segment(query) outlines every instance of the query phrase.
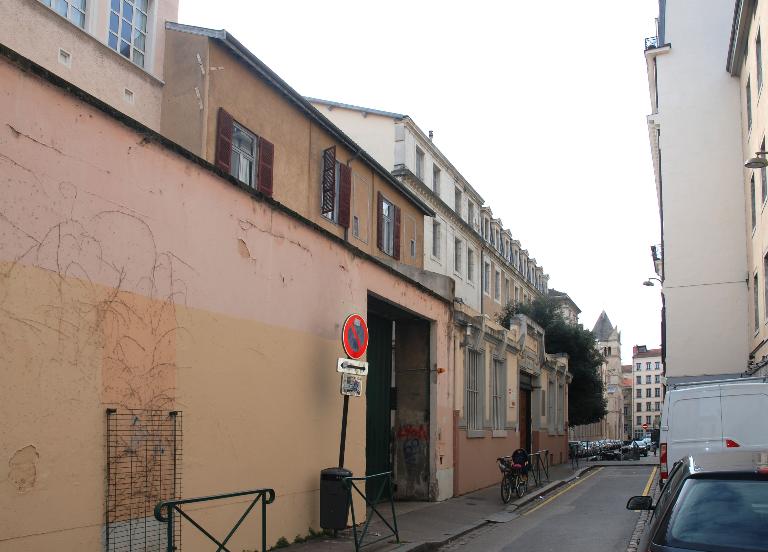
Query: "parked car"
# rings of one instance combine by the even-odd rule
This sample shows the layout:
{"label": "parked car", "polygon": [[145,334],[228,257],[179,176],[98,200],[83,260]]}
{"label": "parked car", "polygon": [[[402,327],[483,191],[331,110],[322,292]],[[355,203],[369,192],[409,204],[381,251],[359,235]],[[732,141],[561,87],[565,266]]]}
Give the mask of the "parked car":
{"label": "parked car", "polygon": [[702,452],[747,446],[768,449],[768,424],[756,423],[755,412],[768,412],[768,377],[756,378],[736,378],[728,380],[689,382],[670,385],[662,409],[660,440],[660,482],[667,480],[668,467],[681,458]]}
{"label": "parked car", "polygon": [[653,510],[652,515],[641,537],[637,550],[641,552],[676,552],[680,551],[733,552],[768,552],[768,449],[759,451],[735,449],[694,455],[678,462],[674,465],[655,505],[651,496],[635,496],[629,499],[626,507],[631,510]]}
{"label": "parked car", "polygon": [[643,440],[638,440],[640,441],[635,441],[638,447],[640,455],[647,457],[649,452],[649,447],[647,443]]}

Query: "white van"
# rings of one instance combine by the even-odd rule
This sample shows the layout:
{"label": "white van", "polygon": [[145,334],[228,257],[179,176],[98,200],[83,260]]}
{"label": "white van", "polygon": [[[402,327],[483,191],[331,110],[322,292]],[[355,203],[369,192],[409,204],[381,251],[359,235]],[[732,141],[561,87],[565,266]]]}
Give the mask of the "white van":
{"label": "white van", "polygon": [[739,447],[755,447],[768,448],[768,424],[765,419],[768,414],[768,377],[741,378],[679,383],[669,385],[663,405],[660,434],[660,478],[662,482],[666,480],[669,468],[679,459],[698,452]]}

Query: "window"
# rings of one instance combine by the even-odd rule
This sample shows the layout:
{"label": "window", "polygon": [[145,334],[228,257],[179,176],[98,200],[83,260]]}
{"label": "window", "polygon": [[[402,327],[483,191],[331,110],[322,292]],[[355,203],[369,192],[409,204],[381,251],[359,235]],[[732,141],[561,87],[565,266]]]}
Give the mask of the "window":
{"label": "window", "polygon": [[[323,167],[321,181],[321,215],[329,220],[347,228],[349,227],[351,196],[351,170],[347,165],[339,162],[336,158],[336,149],[334,145],[323,152]],[[358,222],[358,234],[359,236],[359,220]]]}
{"label": "window", "polygon": [[441,224],[437,220],[433,220],[432,250],[432,254],[434,258],[439,259],[441,253],[440,249],[441,233]]}
{"label": "window", "polygon": [[646,375],[646,379],[645,383],[648,384],[650,384],[652,381],[652,376],[650,375]]}
{"label": "window", "polygon": [[520,301],[520,289],[518,286],[514,286],[514,297],[515,303],[519,303]]}
{"label": "window", "polygon": [[652,411],[652,403],[649,401],[647,401],[646,404],[646,411]]}
{"label": "window", "polygon": [[654,409],[655,411],[659,411],[660,409],[660,403],[659,401],[655,401],[654,404]]}
{"label": "window", "polygon": [[649,398],[651,397],[651,392],[652,392],[651,388],[646,388],[646,397]]}
{"label": "window", "polygon": [[86,0],[41,0],[46,6],[50,7],[60,15],[68,19],[80,28],[84,28],[86,5]]}
{"label": "window", "polygon": [[483,387],[481,379],[483,375],[482,354],[477,351],[467,349],[466,354],[466,393],[465,416],[468,430],[482,430],[482,418],[483,406],[481,402],[481,390]]}
{"label": "window", "polygon": [[416,146],[415,153],[415,166],[414,168],[416,177],[423,181],[424,179],[424,153]]}
{"label": "window", "polygon": [[461,274],[462,266],[461,262],[462,258],[462,241],[459,239],[455,239],[454,246],[454,272]]}
{"label": "window", "polygon": [[[215,165],[220,169],[231,175],[248,186],[255,188],[264,195],[271,196],[273,191],[274,144],[265,139],[257,136],[246,128],[235,122],[230,114],[220,108],[218,112],[217,129],[217,137],[215,155]],[[332,158],[335,164],[335,148]]]}
{"label": "window", "polygon": [[492,419],[493,429],[498,430],[504,430],[506,425],[505,406],[506,386],[505,382],[506,378],[505,362],[497,359],[493,359],[493,372]]}
{"label": "window", "polygon": [[639,361],[637,364],[636,362],[636,369],[637,371],[641,371],[642,367],[642,365]]}
{"label": "window", "polygon": [[[108,40],[108,45],[125,57],[132,60],[137,66],[144,67],[145,63],[147,36],[148,0],[111,0]],[[60,4],[63,0],[56,0]]]}
{"label": "window", "polygon": [[749,130],[751,130],[752,124],[752,117],[751,94],[751,83],[749,77],[746,84],[745,93],[746,108],[747,122],[747,126]]}
{"label": "window", "polygon": [[642,398],[642,390],[640,389],[636,389],[636,398]]}
{"label": "window", "polygon": [[462,192],[460,188],[455,188],[454,199],[454,211],[458,214],[461,219],[462,217]]}
{"label": "window", "polygon": [[750,195],[751,217],[751,226],[753,232],[756,226],[756,199],[755,180],[754,173],[750,179]]}
{"label": "window", "polygon": [[647,416],[646,417],[646,422],[649,426],[652,422],[651,421],[651,416],[649,415]]}
{"label": "window", "polygon": [[[353,226],[352,230],[354,236],[359,238],[359,218],[356,214],[353,217]],[[415,245],[415,243],[412,239],[412,244]],[[413,255],[411,256],[415,256],[415,252],[411,254]]]}
{"label": "window", "polygon": [[757,331],[759,327],[759,303],[758,280],[758,275],[754,273],[753,282],[753,299],[754,321],[754,330]]}
{"label": "window", "polygon": [[410,250],[411,258],[416,258],[416,240],[411,238],[410,243]]}
{"label": "window", "polygon": [[636,419],[636,423],[637,425],[641,425],[642,423],[642,416],[637,416]]}
{"label": "window", "polygon": [[636,404],[636,412],[641,412],[642,410],[642,403],[638,402]]}
{"label": "window", "polygon": [[470,225],[474,225],[475,213],[475,208],[474,204],[470,201],[468,201],[467,206],[467,221]]}
{"label": "window", "polygon": [[378,249],[397,260],[400,260],[401,222],[401,210],[389,200],[385,198],[381,192],[377,192],[377,245]]}
{"label": "window", "polygon": [[[440,180],[441,172],[439,168],[436,164],[433,164],[433,181],[432,179],[433,189],[432,187],[434,193],[439,196],[440,194]],[[422,156],[423,159],[423,153]]]}
{"label": "window", "polygon": [[510,294],[510,281],[509,279],[505,277],[504,280],[504,303],[505,305],[509,303],[511,299]]}
{"label": "window", "polygon": [[484,239],[489,240],[490,226],[490,224],[489,219],[485,218],[483,220],[483,235]]}
{"label": "window", "polygon": [[[760,169],[761,189],[761,201],[763,205],[768,199],[768,170],[764,167]],[[766,143],[765,137],[763,138],[760,149],[761,151],[765,151]]]}
{"label": "window", "polygon": [[499,270],[495,270],[494,275],[494,299],[499,301],[501,296],[500,290],[501,286],[501,275]]}
{"label": "window", "polygon": [[660,375],[658,374],[656,374],[654,379],[654,383],[658,384],[659,382],[660,384]]}
{"label": "window", "polygon": [[647,362],[646,365],[646,370],[651,370],[652,364],[651,362]]}
{"label": "window", "polygon": [[660,361],[656,361],[658,362],[655,362],[655,370],[659,370],[660,368],[660,363],[661,365]]}
{"label": "window", "polygon": [[655,387],[654,390],[654,397],[660,397],[661,388],[659,387]]}
{"label": "window", "polygon": [[[756,75],[758,94],[761,90],[763,81],[762,62],[761,41],[761,35],[760,31],[758,31],[755,43],[756,53]],[[763,148],[761,151],[765,151]]]}
{"label": "window", "polygon": [[483,280],[482,284],[483,290],[486,294],[490,294],[490,263],[485,262],[483,266],[483,271],[482,278]]}
{"label": "window", "polygon": [[641,385],[642,383],[642,376],[638,376],[640,375],[636,376],[636,383],[637,385]]}
{"label": "window", "polygon": [[475,262],[474,251],[468,247],[467,252],[467,277],[468,281],[473,282],[475,281]]}

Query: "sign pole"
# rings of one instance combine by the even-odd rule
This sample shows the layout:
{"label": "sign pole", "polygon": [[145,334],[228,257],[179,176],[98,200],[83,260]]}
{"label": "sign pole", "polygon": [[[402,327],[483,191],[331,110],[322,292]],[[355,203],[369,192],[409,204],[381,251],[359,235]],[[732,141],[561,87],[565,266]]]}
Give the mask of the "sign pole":
{"label": "sign pole", "polygon": [[340,443],[339,462],[339,467],[344,468],[346,434],[348,414],[349,396],[345,394],[343,402],[343,408]]}

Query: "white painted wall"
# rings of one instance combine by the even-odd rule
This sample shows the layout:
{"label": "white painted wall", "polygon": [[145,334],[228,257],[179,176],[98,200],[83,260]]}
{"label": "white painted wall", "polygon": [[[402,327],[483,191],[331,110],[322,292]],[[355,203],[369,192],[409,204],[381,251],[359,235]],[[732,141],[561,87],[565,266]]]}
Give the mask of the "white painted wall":
{"label": "white painted wall", "polygon": [[747,357],[747,304],[744,197],[742,167],[739,84],[724,70],[733,13],[733,3],[720,0],[667,0],[665,43],[671,43],[670,51],[657,55],[658,112],[650,117],[660,128],[661,171],[664,235],[665,292],[667,317],[667,376],[727,373],[743,370]]}

